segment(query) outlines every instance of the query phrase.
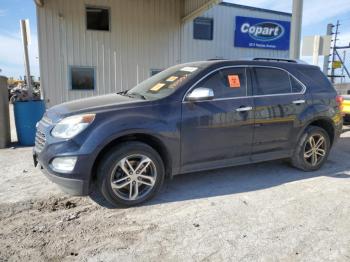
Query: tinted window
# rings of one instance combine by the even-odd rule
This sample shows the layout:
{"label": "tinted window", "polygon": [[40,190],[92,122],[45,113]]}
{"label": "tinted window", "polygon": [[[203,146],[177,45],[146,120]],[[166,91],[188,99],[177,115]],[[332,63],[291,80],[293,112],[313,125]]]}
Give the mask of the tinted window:
{"label": "tinted window", "polygon": [[254,94],[257,95],[281,94],[287,93],[291,93],[291,86],[288,73],[287,73],[282,70],[270,68],[264,68],[254,68],[255,78],[255,83]]}
{"label": "tinted window", "polygon": [[86,8],[86,17],[87,29],[90,30],[94,30],[109,31],[109,9],[107,8],[87,7]]}
{"label": "tinted window", "polygon": [[213,19],[209,18],[205,18],[199,17],[201,18],[196,18],[193,23],[194,27],[194,36],[193,34],[194,39],[207,40],[212,40],[213,38]]}
{"label": "tinted window", "polygon": [[300,73],[307,78],[306,81],[307,81],[319,91],[326,91],[333,90],[332,84],[331,83],[325,75],[317,68],[309,68],[305,67],[307,68],[302,68],[302,70],[299,70]]}
{"label": "tinted window", "polygon": [[292,92],[294,93],[298,93],[302,91],[303,89],[303,87],[294,77],[290,76],[290,79],[292,88]]}
{"label": "tinted window", "polygon": [[199,83],[196,87],[204,87],[213,89],[215,98],[220,98],[241,97],[247,95],[246,72],[245,68],[233,68],[221,70],[211,75]]}
{"label": "tinted window", "polygon": [[71,84],[71,89],[74,90],[91,90],[95,89],[95,69],[92,67],[83,67],[73,66],[70,68]]}

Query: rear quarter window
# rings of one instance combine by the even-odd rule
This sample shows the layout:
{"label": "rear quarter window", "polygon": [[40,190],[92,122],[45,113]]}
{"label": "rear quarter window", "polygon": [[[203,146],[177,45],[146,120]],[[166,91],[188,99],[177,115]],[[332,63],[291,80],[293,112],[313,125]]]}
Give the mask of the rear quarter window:
{"label": "rear quarter window", "polygon": [[327,77],[317,68],[301,68],[297,70],[307,81],[309,86],[319,91],[334,91],[334,89],[331,83]]}

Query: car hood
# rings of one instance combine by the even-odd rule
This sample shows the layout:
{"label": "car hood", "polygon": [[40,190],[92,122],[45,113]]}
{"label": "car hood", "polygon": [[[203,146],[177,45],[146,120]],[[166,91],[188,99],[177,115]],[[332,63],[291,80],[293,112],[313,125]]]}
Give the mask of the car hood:
{"label": "car hood", "polygon": [[48,118],[49,118],[55,122],[57,120],[68,116],[82,113],[95,112],[106,110],[112,108],[119,107],[130,106],[130,104],[141,103],[145,101],[143,100],[129,97],[116,94],[109,94],[107,95],[97,96],[89,98],[81,99],[68,102],[57,105],[49,109],[46,114]]}

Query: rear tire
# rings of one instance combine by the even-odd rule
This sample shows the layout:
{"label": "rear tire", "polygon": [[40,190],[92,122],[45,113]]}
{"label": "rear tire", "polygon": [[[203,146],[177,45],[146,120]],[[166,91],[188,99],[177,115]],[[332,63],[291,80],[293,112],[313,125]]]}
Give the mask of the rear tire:
{"label": "rear tire", "polygon": [[97,172],[97,181],[98,187],[101,193],[108,202],[114,206],[134,206],[149,200],[158,193],[164,181],[165,175],[165,171],[163,161],[157,152],[151,147],[146,144],[139,142],[125,142],[110,150],[100,162]]}
{"label": "rear tire", "polygon": [[323,129],[317,126],[308,126],[304,132],[301,136],[294,151],[294,153],[291,159],[291,164],[295,167],[304,171],[314,171],[320,169],[326,161],[328,157],[329,153],[331,147],[328,133]]}

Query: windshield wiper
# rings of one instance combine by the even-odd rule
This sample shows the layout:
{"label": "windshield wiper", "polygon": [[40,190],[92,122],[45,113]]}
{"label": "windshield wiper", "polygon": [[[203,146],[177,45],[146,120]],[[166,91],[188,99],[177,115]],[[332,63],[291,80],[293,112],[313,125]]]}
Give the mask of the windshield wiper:
{"label": "windshield wiper", "polygon": [[126,93],[125,95],[130,97],[133,98],[136,96],[137,96],[144,100],[148,100],[147,99],[144,95],[137,93]]}
{"label": "windshield wiper", "polygon": [[117,92],[116,94],[125,96],[127,94],[128,90],[124,90],[124,91]]}

